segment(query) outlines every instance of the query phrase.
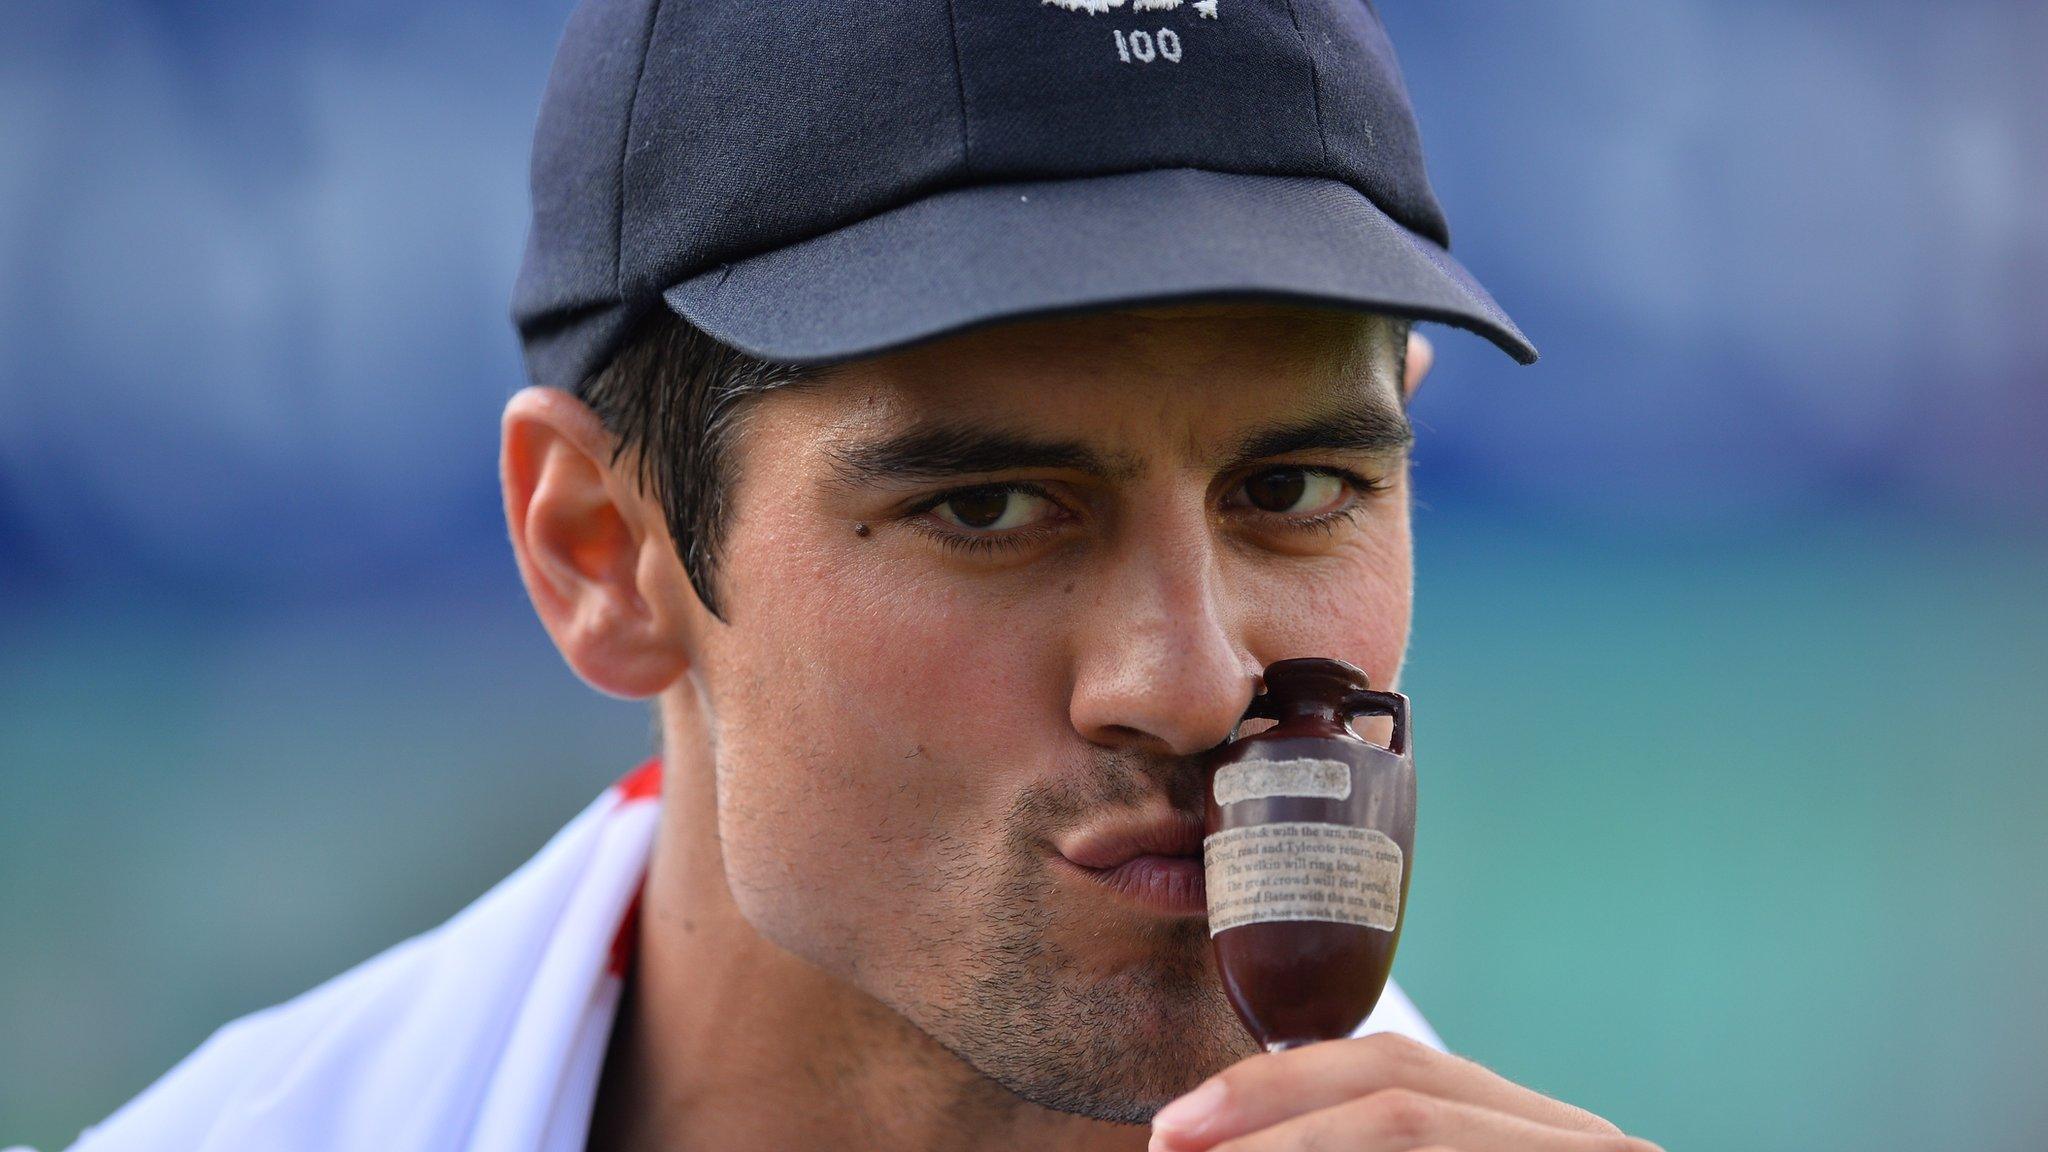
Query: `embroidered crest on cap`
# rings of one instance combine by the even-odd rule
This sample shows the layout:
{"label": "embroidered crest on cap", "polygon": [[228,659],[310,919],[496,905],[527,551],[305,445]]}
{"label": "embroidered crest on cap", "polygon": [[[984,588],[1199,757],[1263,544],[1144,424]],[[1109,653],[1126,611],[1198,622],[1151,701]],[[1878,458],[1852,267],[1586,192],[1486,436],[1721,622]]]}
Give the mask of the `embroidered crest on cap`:
{"label": "embroidered crest on cap", "polygon": [[[1133,12],[1160,11],[1170,11],[1181,7],[1186,0],[1041,0],[1041,4],[1047,4],[1070,11],[1085,12],[1091,15],[1108,12],[1125,6],[1128,1]],[[1201,17],[1211,19],[1218,18],[1218,0],[1194,0],[1191,6]]]}

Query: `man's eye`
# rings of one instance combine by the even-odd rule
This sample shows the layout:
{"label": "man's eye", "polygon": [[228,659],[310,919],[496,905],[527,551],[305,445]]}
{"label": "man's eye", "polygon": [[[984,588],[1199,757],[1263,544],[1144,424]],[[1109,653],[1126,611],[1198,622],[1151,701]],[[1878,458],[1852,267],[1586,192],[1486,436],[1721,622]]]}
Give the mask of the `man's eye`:
{"label": "man's eye", "polygon": [[1032,513],[1036,506],[1049,506],[1051,502],[1045,497],[1029,490],[1012,486],[993,486],[956,492],[932,508],[948,524],[980,532],[1000,532],[1037,522]]}
{"label": "man's eye", "polygon": [[1265,512],[1293,516],[1316,515],[1344,497],[1345,478],[1335,473],[1303,468],[1276,468],[1257,473],[1245,482],[1245,492],[1254,506]]}

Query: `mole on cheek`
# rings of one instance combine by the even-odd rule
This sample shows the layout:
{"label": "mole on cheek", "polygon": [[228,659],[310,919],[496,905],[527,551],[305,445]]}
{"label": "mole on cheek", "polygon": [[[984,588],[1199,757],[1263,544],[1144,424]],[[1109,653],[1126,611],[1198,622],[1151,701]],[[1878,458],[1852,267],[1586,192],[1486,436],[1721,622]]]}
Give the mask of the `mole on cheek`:
{"label": "mole on cheek", "polygon": [[857,536],[865,537],[870,534],[869,526],[865,523],[857,523],[854,526],[854,531]]}

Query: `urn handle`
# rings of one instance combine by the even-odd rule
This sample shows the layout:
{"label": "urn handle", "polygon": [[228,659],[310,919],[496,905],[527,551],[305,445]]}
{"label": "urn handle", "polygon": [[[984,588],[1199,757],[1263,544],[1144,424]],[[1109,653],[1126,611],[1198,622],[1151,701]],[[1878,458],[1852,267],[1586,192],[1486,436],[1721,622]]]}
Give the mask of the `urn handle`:
{"label": "urn handle", "polygon": [[1408,699],[1403,693],[1360,689],[1352,691],[1345,696],[1342,709],[1346,724],[1357,717],[1385,715],[1393,718],[1393,730],[1388,750],[1398,756],[1408,755],[1410,717]]}

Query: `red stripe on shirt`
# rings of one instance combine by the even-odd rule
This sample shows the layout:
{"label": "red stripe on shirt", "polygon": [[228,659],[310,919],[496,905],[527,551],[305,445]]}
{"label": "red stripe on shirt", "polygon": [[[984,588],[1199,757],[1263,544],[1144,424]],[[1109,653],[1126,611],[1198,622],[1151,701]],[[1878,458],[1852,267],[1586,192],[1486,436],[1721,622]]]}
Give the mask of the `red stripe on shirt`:
{"label": "red stripe on shirt", "polygon": [[[610,945],[607,968],[611,975],[623,978],[631,964],[638,940],[641,902],[641,892],[635,892]],[[662,780],[660,760],[658,756],[650,759],[629,773],[614,785],[623,804],[659,798]]]}
{"label": "red stripe on shirt", "polygon": [[639,800],[659,798],[662,781],[660,757],[655,756],[631,771],[613,786],[619,791],[622,802],[631,802]]}

